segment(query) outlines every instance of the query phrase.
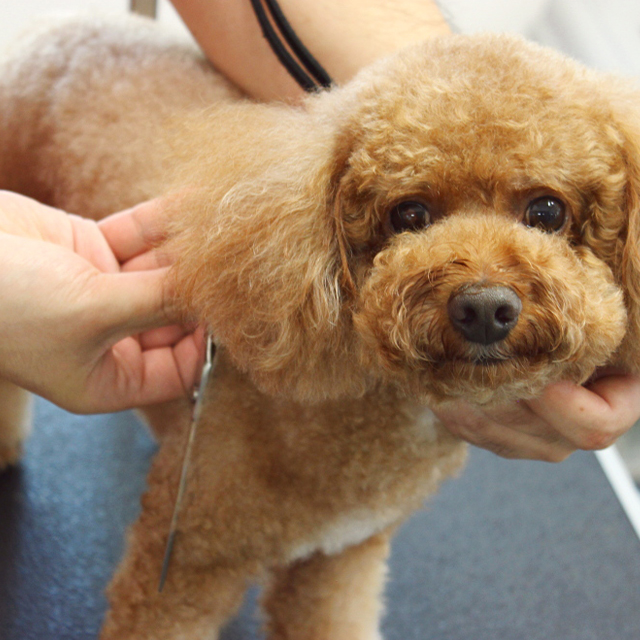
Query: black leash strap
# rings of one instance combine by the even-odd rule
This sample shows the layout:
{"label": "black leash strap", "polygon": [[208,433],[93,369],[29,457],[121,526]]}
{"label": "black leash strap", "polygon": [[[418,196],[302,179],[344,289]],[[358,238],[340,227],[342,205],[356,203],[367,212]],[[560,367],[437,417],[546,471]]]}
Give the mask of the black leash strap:
{"label": "black leash strap", "polygon": [[332,84],[331,78],[300,40],[284,15],[276,0],[250,0],[263,33],[271,48],[280,61],[294,79],[305,91],[310,92],[323,88],[329,88]]}

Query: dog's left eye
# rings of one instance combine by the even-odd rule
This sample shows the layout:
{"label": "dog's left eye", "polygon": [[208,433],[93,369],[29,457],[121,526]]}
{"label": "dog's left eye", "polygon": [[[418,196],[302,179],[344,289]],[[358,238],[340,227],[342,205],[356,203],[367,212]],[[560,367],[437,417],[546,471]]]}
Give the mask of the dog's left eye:
{"label": "dog's left eye", "polygon": [[564,225],[566,218],[566,208],[564,203],[559,199],[553,196],[543,196],[533,200],[528,204],[524,221],[527,226],[538,228],[544,231],[552,232],[560,230]]}
{"label": "dog's left eye", "polygon": [[423,204],[417,201],[410,200],[401,202],[393,207],[390,212],[390,223],[396,233],[400,233],[406,231],[414,231],[419,230],[427,226],[430,222],[430,216],[427,207]]}

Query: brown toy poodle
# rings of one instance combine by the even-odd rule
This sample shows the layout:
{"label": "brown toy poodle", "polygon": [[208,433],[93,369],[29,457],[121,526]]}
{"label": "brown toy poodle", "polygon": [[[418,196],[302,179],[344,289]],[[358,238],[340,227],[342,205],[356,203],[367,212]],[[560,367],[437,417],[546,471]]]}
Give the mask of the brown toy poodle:
{"label": "brown toy poodle", "polygon": [[[377,640],[389,539],[398,525],[464,463],[465,447],[439,424],[428,406],[460,397],[481,404],[533,397],[548,383],[562,379],[584,382],[598,366],[611,362],[636,371],[640,356],[640,94],[621,81],[591,72],[555,53],[508,36],[438,38],[372,65],[346,86],[310,97],[301,107],[253,104],[211,70],[197,53],[141,21],[83,21],[44,28],[14,47],[0,69],[0,186],[95,217],[177,189],[169,249],[177,258],[175,274],[185,311],[209,326],[218,345],[218,364],[206,396],[166,586],[158,594],[158,582],[183,459],[190,409],[187,401],[146,411],[161,440],[139,521],[132,527],[127,554],[109,590],[110,608],[101,637],[105,640],[209,640],[235,611],[250,580],[263,582],[267,636],[272,640]],[[6,411],[0,419],[0,455],[11,456],[21,438],[23,393],[4,384]]]}

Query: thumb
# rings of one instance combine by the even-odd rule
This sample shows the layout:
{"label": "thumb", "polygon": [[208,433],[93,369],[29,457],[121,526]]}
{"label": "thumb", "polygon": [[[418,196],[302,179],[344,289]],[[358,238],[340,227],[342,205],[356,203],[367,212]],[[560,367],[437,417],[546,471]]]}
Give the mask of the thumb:
{"label": "thumb", "polygon": [[125,272],[114,274],[100,274],[102,290],[101,298],[104,302],[100,311],[100,324],[113,341],[151,329],[179,322],[182,316],[174,302],[173,290],[168,277],[169,267],[147,271]]}

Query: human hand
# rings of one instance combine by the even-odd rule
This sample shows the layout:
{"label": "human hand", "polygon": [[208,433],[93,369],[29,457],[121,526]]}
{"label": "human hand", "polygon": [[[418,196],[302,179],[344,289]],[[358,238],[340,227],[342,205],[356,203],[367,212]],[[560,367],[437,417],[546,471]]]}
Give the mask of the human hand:
{"label": "human hand", "polygon": [[608,372],[587,385],[582,386],[569,382],[560,382],[547,386],[540,398],[493,409],[485,409],[460,402],[440,407],[434,412],[451,432],[470,443],[507,458],[540,460],[559,463],[576,450],[594,450],[606,448],[631,427],[640,417],[640,377],[612,372]]}
{"label": "human hand", "polygon": [[[81,413],[106,412],[170,400],[185,394],[195,382],[202,351],[202,332],[194,333],[174,324],[181,319],[173,306],[166,261],[150,250],[161,236],[161,207],[158,201],[149,202],[106,219],[99,224],[40,204],[17,194],[0,191],[0,298],[3,302],[0,312],[0,376],[42,396],[68,410]],[[130,271],[131,261],[147,268],[143,271]]]}

